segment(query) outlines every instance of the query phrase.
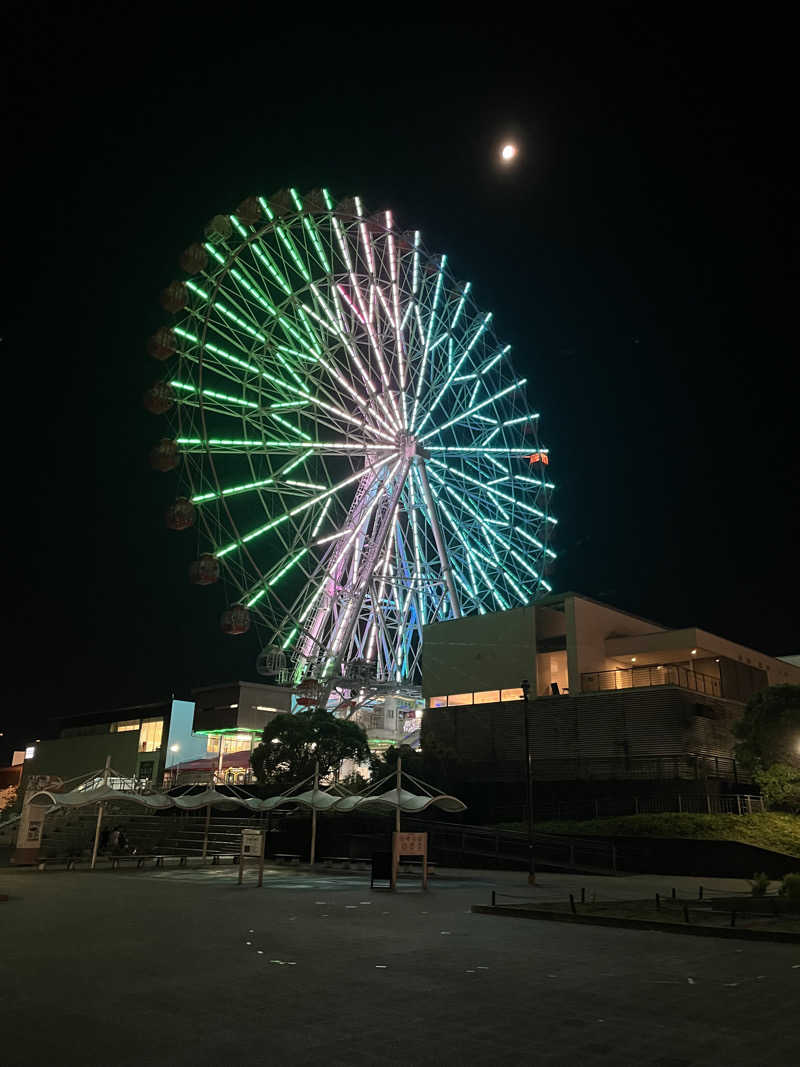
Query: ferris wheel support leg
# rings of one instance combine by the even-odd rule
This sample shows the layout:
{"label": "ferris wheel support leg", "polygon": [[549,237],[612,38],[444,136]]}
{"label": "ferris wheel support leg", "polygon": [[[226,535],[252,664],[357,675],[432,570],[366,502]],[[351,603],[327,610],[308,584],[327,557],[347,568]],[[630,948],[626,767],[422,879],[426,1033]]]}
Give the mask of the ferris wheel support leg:
{"label": "ferris wheel support leg", "polygon": [[442,572],[452,604],[453,615],[456,619],[461,617],[460,603],[456,591],[452,570],[443,539],[433,498],[428,479],[423,456],[417,455],[416,460],[423,494],[430,518],[436,546],[442,568]]}

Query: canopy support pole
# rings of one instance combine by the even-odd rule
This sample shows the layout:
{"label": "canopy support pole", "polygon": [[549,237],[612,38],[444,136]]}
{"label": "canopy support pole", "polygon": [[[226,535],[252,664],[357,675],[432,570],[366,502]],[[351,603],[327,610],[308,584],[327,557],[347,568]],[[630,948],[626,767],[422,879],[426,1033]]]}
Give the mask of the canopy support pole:
{"label": "canopy support pole", "polygon": [[315,864],[316,852],[317,812],[316,807],[316,793],[318,789],[319,773],[319,763],[318,759],[315,763],[314,783],[312,794],[312,825],[311,834],[310,863],[312,867]]}
{"label": "canopy support pole", "polygon": [[[104,803],[100,802],[98,806],[98,810],[95,834],[92,853],[90,869],[95,870],[100,834],[104,811]],[[107,755],[103,775],[103,786],[107,785],[110,769],[110,755]]]}
{"label": "canopy support pole", "polygon": [[395,830],[398,834],[400,831],[400,797],[402,774],[402,757],[398,756],[396,774],[397,803],[395,825]]}

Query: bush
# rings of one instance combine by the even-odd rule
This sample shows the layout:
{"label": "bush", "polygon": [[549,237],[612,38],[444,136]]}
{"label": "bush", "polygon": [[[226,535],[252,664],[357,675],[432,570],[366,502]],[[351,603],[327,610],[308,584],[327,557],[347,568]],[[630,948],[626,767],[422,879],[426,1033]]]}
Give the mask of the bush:
{"label": "bush", "polygon": [[759,873],[754,873],[751,883],[751,894],[755,897],[765,896],[770,880],[769,876],[764,872]]}
{"label": "bush", "polygon": [[782,763],[776,763],[765,769],[759,769],[755,774],[755,779],[761,790],[768,808],[794,813],[800,813],[800,771],[790,765]]}
{"label": "bush", "polygon": [[780,895],[785,897],[791,902],[800,904],[800,872],[794,872],[784,876],[783,883],[779,891]]}

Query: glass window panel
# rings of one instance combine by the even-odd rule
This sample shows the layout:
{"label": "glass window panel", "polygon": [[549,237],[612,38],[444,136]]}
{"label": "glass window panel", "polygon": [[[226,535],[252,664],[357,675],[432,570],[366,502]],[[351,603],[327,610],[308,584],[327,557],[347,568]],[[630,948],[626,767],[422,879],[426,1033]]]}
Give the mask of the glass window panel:
{"label": "glass window panel", "polygon": [[137,730],[138,731],[140,727],[140,720],[136,720],[122,721],[111,724],[111,732],[125,732]]}
{"label": "glass window panel", "polygon": [[516,688],[512,689],[505,689],[501,691],[501,701],[512,701],[522,699],[523,693],[521,688]]}
{"label": "glass window panel", "polygon": [[473,703],[473,693],[468,693],[456,694],[448,696],[448,707],[470,705]]}
{"label": "glass window panel", "polygon": [[428,706],[432,708],[441,708],[447,706],[447,697],[445,696],[430,697],[428,701]]}
{"label": "glass window panel", "polygon": [[474,695],[474,703],[479,704],[499,702],[500,700],[500,690],[494,690],[492,691],[488,691],[476,692]]}
{"label": "glass window panel", "polygon": [[209,734],[207,737],[207,753],[218,753],[220,746],[220,739],[218,735]]}
{"label": "glass window panel", "polygon": [[163,719],[153,719],[149,720],[143,720],[139,738],[139,751],[144,752],[150,752],[158,750],[161,746],[163,729]]}

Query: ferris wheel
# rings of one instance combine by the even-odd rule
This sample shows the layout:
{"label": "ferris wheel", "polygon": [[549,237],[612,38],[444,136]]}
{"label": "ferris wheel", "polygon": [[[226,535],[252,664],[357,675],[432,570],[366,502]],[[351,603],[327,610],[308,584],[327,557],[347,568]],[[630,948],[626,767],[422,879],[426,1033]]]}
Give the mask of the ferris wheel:
{"label": "ferris wheel", "polygon": [[539,444],[536,413],[527,402],[526,380],[515,374],[507,346],[495,339],[491,317],[474,304],[470,284],[455,280],[445,256],[427,252],[418,231],[400,231],[390,211],[369,214],[358,196],[336,202],[325,188],[303,196],[292,189],[243,201],[231,215],[217,215],[180,258],[184,276],[162,292],[162,304],[175,318],[150,339],[149,350],[167,372],[144,396],[149,411],[170,415],[172,431],[151,450],[151,464],[162,472],[179,468],[184,486],[166,515],[172,529],[197,528],[201,544],[189,578],[199,585],[224,579],[231,596],[220,625],[230,635],[254,628],[262,642],[261,673],[289,672],[294,685],[315,680],[325,691],[354,675],[395,683],[419,681],[424,624],[526,604],[551,589],[544,576],[552,552],[548,450]]}

